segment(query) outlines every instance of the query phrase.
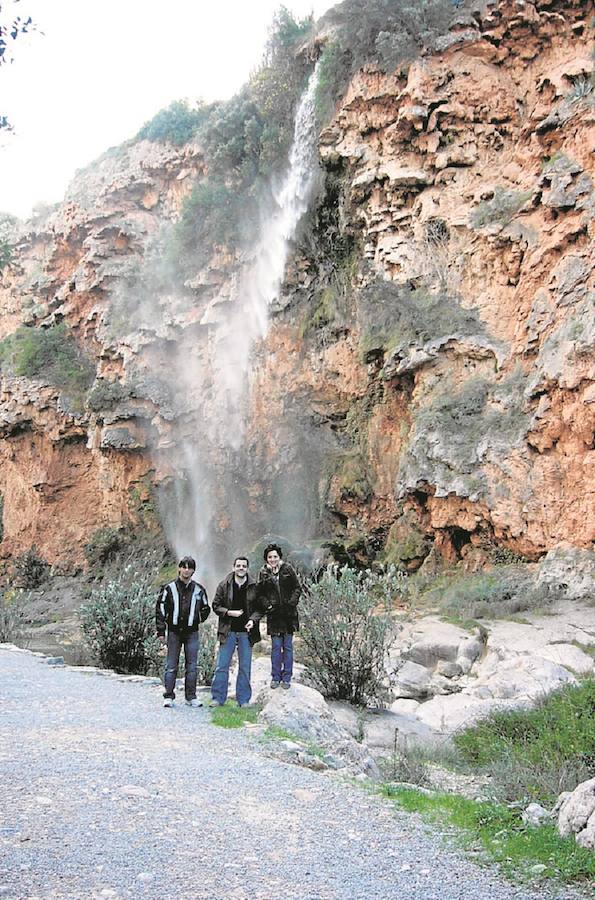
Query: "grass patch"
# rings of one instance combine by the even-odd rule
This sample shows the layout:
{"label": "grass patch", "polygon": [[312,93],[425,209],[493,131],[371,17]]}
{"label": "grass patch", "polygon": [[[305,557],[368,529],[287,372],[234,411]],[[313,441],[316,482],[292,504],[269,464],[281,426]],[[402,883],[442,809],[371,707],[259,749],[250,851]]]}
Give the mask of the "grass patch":
{"label": "grass patch", "polygon": [[463,846],[471,847],[479,842],[487,858],[497,863],[507,874],[524,879],[531,876],[531,866],[545,866],[538,870],[541,877],[556,878],[568,882],[590,879],[595,876],[595,854],[578,846],[572,838],[563,839],[558,834],[554,825],[537,828],[528,827],[522,822],[520,811],[497,803],[483,803],[450,794],[427,794],[410,789],[386,785],[379,789],[382,795],[396,802],[400,808],[410,812],[417,812],[430,821],[452,825],[460,830]]}
{"label": "grass patch", "polygon": [[455,736],[454,742],[464,761],[475,769],[486,772],[493,777],[499,796],[508,800],[536,800],[544,804],[553,804],[562,790],[573,790],[580,781],[595,777],[595,678],[588,678],[577,686],[567,686],[541,699],[533,709],[496,712]]}
{"label": "grass patch", "polygon": [[243,727],[245,723],[256,724],[260,708],[256,706],[240,708],[232,701],[228,700],[224,706],[220,707],[214,707],[211,711],[211,720],[214,725],[227,729]]}

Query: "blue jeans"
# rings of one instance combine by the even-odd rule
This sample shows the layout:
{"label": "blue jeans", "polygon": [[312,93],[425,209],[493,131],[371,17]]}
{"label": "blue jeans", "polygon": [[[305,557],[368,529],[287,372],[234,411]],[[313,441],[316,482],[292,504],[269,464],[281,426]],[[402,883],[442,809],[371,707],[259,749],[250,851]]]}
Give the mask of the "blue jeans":
{"label": "blue jeans", "polygon": [[273,681],[283,682],[289,684],[293,673],[293,634],[286,634],[272,635],[271,666],[271,676]]}
{"label": "blue jeans", "polygon": [[179,659],[182,646],[184,647],[185,663],[185,696],[186,700],[196,699],[196,690],[198,666],[198,654],[199,640],[198,631],[188,632],[178,632],[168,629],[167,640],[167,657],[164,678],[165,698],[175,698],[175,687],[178,670]]}
{"label": "blue jeans", "polygon": [[231,631],[225,641],[220,646],[216,668],[211,687],[212,699],[222,704],[226,702],[228,692],[229,669],[236,646],[238,651],[238,670],[236,682],[236,701],[241,705],[249,703],[252,695],[252,690],[250,685],[252,650],[248,634],[244,632],[235,632]]}

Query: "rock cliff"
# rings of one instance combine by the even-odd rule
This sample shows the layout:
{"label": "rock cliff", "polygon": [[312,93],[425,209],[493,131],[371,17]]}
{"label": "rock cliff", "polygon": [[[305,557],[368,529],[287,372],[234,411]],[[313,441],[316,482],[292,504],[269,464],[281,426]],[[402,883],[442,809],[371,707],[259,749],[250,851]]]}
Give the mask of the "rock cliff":
{"label": "rock cliff", "polygon": [[[0,336],[4,341],[0,410],[0,481],[4,558],[35,546],[53,564],[81,563],[85,543],[102,526],[151,528],[159,517],[174,547],[191,531],[214,559],[271,531],[297,542],[326,542],[339,560],[383,558],[409,571],[460,561],[476,569],[499,553],[535,561],[560,545],[589,548],[595,525],[593,498],[593,173],[592,4],[573,0],[503,1],[460,16],[436,49],[405,69],[386,74],[369,65],[358,71],[319,139],[320,188],[293,248],[265,337],[255,343],[243,423],[237,421],[215,375],[226,321],[233,324],[233,293],[248,254],[221,247],[180,284],[164,248],[194,183],[206,170],[201,146],[134,141],[110,151],[76,178],[61,206],[22,227],[0,281]],[[51,376],[51,366],[31,374],[7,364],[15,339],[66,326],[84,375]],[[187,500],[192,524],[177,514]],[[223,428],[242,439],[222,440]]]}

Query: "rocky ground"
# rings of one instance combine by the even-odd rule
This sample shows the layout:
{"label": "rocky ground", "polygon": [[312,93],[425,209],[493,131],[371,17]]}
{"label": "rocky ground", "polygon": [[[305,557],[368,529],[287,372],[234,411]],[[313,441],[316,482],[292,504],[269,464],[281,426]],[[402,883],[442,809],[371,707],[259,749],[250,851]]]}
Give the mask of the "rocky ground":
{"label": "rocky ground", "polygon": [[[67,667],[52,667],[43,658],[4,647],[0,652],[2,719],[0,730],[0,760],[3,786],[2,799],[0,896],[11,898],[222,898],[261,898],[281,895],[299,900],[351,900],[405,896],[411,900],[466,900],[487,896],[494,900],[536,900],[547,895],[542,886],[518,888],[460,855],[440,834],[356,786],[327,773],[319,774],[266,757],[257,738],[247,730],[228,732],[210,725],[209,712],[179,706],[172,711],[162,709],[159,686],[149,680],[125,680]],[[577,897],[572,891],[556,890],[550,897]]]}

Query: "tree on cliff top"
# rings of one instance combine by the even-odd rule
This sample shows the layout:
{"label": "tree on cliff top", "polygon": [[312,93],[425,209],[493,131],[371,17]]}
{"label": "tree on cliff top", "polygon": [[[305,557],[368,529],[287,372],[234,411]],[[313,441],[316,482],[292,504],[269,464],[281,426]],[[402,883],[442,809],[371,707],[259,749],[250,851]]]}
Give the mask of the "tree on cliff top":
{"label": "tree on cliff top", "polygon": [[[21,0],[11,0],[8,4],[6,2],[0,3],[0,66],[13,62],[13,57],[11,52],[12,44],[20,35],[25,34],[36,28],[30,15],[17,15],[14,6]],[[12,130],[12,127],[6,116],[0,113],[0,129]]]}

